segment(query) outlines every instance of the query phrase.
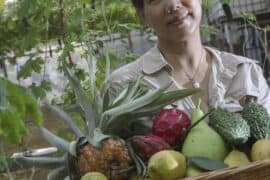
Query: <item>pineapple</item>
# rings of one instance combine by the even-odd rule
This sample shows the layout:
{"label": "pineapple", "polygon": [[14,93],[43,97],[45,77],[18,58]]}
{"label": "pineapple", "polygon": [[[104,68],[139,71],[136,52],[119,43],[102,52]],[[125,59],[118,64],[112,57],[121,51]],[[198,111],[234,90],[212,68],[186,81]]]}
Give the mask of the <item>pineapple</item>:
{"label": "pineapple", "polygon": [[66,152],[64,156],[55,158],[54,153],[44,155],[42,153],[33,155],[26,153],[18,153],[12,157],[27,167],[37,166],[56,168],[48,174],[48,179],[59,179],[59,176],[65,174],[71,179],[78,179],[88,172],[100,172],[107,176],[108,179],[117,179],[115,180],[127,179],[128,173],[134,162],[139,174],[145,174],[145,169],[140,166],[142,161],[138,157],[131,147],[121,136],[118,132],[124,127],[128,127],[130,123],[134,122],[142,117],[151,116],[159,112],[161,108],[177,100],[201,91],[201,89],[190,89],[165,92],[171,84],[169,83],[158,89],[153,90],[142,88],[140,85],[144,75],[139,76],[137,80],[131,83],[112,101],[109,97],[108,87],[102,97],[95,88],[92,88],[92,100],[89,99],[78,81],[67,67],[64,66],[64,70],[70,81],[74,89],[78,102],[84,113],[88,130],[88,134],[84,134],[82,130],[76,126],[73,120],[66,112],[55,106],[47,104],[47,106],[61,117],[78,138],[74,141],[70,142],[55,135],[45,128],[41,128],[43,134],[47,141],[58,149]]}

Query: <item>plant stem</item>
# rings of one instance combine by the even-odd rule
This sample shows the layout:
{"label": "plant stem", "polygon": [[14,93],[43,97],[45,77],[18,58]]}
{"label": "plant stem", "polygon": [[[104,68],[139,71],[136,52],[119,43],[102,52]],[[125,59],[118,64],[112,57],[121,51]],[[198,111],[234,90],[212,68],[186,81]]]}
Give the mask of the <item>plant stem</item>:
{"label": "plant stem", "polygon": [[[65,33],[65,18],[64,5],[63,0],[59,0],[60,12],[60,24],[61,38],[63,41],[65,45],[66,34]],[[70,52],[68,52],[68,55],[69,65],[72,66],[74,65],[71,57]]]}
{"label": "plant stem", "polygon": [[105,5],[103,1],[102,3],[102,7],[101,5],[103,18],[107,29],[108,34],[110,38],[111,43],[112,42],[112,38],[113,40],[112,35],[110,28],[106,15]]}
{"label": "plant stem", "polygon": [[268,56],[270,56],[268,52],[267,39],[267,34],[266,30],[262,28],[257,25],[252,23],[253,22],[247,21],[249,25],[253,27],[254,29],[258,31],[262,31],[264,35],[264,41],[261,37],[260,35],[259,38],[259,39],[265,53],[265,57],[266,55],[265,59],[269,59],[270,61],[270,57]]}
{"label": "plant stem", "polygon": [[1,59],[0,62],[0,67],[3,68],[4,76],[6,78],[8,78],[7,67],[6,69],[5,59]]}
{"label": "plant stem", "polygon": [[212,113],[215,109],[216,108],[212,108],[212,109],[198,120],[186,130],[182,137],[180,141],[181,143],[179,144],[182,144],[184,140],[190,131],[190,130],[196,126],[203,120]]}

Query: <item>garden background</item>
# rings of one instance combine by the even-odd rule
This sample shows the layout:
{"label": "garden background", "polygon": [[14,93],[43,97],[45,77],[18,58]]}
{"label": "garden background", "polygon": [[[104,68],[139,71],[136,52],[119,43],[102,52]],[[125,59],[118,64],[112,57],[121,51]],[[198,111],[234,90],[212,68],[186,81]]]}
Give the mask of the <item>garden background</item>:
{"label": "garden background", "polygon": [[[42,137],[39,130],[39,125],[45,126],[57,134],[68,139],[73,138],[66,126],[61,121],[57,121],[58,117],[42,107],[43,102],[60,105],[68,111],[72,113],[78,124],[83,124],[83,119],[74,112],[75,96],[66,77],[63,72],[62,62],[66,62],[87,90],[91,92],[91,88],[88,84],[89,78],[88,69],[97,79],[94,86],[101,88],[102,83],[112,70],[135,59],[151,47],[157,41],[153,32],[140,24],[131,5],[129,0],[80,0],[76,1],[70,0],[0,0],[0,86],[0,164],[1,178],[13,179],[38,179],[45,176],[46,171],[33,168],[28,171],[15,171],[17,168],[9,167],[10,155],[15,152],[49,146]],[[264,71],[264,75],[270,84],[270,48],[269,44],[270,38],[270,0],[203,0],[204,6],[204,18],[201,26],[204,45],[213,46],[220,49],[249,57],[259,62]],[[31,105],[35,110],[28,108],[22,108],[32,99],[37,100]],[[39,106],[41,106],[41,113],[39,114]],[[23,91],[18,87],[24,87]]]}

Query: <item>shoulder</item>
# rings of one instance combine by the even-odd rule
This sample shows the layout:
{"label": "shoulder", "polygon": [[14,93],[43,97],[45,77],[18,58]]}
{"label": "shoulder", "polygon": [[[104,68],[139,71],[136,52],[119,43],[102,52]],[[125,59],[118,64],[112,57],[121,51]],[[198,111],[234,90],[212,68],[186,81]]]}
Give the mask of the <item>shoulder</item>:
{"label": "shoulder", "polygon": [[[227,52],[218,50],[213,48],[207,47],[208,50],[213,54],[214,58],[217,62],[218,66],[220,67],[223,72],[229,74],[231,77],[237,74],[238,71],[244,67],[249,67],[255,70],[257,71],[255,72],[261,73],[261,69],[259,65],[259,61],[257,60],[251,59],[247,57],[242,56]],[[249,73],[249,71],[245,72],[248,73]]]}
{"label": "shoulder", "polygon": [[212,48],[208,48],[212,53],[213,57],[212,74],[212,90],[210,89],[212,96],[210,97],[216,97],[211,101],[212,105],[218,104],[229,109],[236,110],[241,110],[240,101],[243,97],[250,96],[257,97],[259,103],[270,109],[269,99],[270,100],[269,88],[263,75],[262,69],[259,65],[258,61],[245,57],[226,52],[220,51]]}
{"label": "shoulder", "polygon": [[134,80],[138,75],[142,73],[142,65],[143,61],[142,57],[139,57],[139,58],[132,62],[121,66],[112,72],[108,80],[108,83],[118,83],[122,84],[123,83],[127,83]]}

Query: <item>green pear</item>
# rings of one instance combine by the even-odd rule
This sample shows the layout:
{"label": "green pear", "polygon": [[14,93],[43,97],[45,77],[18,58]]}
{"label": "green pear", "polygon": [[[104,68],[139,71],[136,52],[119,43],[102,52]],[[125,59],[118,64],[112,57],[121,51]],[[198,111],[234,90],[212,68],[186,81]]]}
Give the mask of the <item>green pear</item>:
{"label": "green pear", "polygon": [[[187,157],[199,156],[204,157],[221,162],[223,162],[224,158],[228,154],[228,150],[226,145],[224,141],[220,135],[204,121],[201,121],[201,122],[191,129],[187,135],[186,139],[185,139],[183,144],[182,151],[181,152]],[[196,107],[193,111],[191,115],[191,123],[192,125],[196,123],[203,115],[203,113],[201,109],[200,108],[200,100]]]}
{"label": "green pear", "polygon": [[172,150],[164,150],[156,153],[149,159],[148,166],[148,170],[149,176],[151,180],[174,180],[179,179],[185,175],[186,167],[186,161],[184,155],[183,155],[179,152]]}
{"label": "green pear", "polygon": [[250,163],[250,162],[246,154],[243,152],[236,150],[231,151],[229,154],[228,154],[224,160],[224,163],[228,165],[229,167],[240,166],[245,165]]}

